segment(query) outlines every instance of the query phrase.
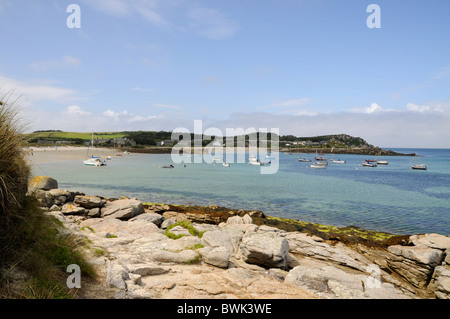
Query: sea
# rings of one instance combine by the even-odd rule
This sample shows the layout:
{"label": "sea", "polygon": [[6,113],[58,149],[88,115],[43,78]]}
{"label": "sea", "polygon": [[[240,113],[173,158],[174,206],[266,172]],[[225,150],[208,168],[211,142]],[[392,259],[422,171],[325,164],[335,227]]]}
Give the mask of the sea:
{"label": "sea", "polygon": [[[393,148],[398,153],[416,153],[419,157],[403,156],[390,156],[382,157],[390,164],[373,167],[365,167],[361,165],[366,159],[377,159],[366,155],[322,155],[328,159],[345,160],[346,164],[335,164],[330,162],[326,169],[312,169],[309,163],[297,161],[301,157],[314,159],[317,154],[279,153],[279,168],[275,174],[261,174],[261,166],[249,165],[248,158],[242,163],[233,163],[227,168],[218,162],[210,163],[197,163],[194,155],[184,158],[185,163],[178,164],[173,162],[170,154],[132,154],[111,158],[104,167],[92,167],[83,165],[82,160],[34,164],[32,174],[50,176],[57,179],[60,189],[75,190],[91,195],[117,198],[122,195],[146,202],[204,206],[215,205],[237,210],[260,210],[267,215],[295,219],[315,223],[338,226],[356,226],[361,228],[398,234],[436,233],[450,236],[450,149],[407,149]],[[415,160],[425,164],[428,169],[424,171],[410,169]],[[175,167],[171,169],[160,167],[171,164]]]}

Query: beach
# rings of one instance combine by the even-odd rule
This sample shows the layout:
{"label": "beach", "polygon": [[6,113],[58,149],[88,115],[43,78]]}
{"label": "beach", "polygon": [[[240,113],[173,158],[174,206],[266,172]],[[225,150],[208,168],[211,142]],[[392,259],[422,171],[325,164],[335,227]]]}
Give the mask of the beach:
{"label": "beach", "polygon": [[84,160],[92,155],[96,156],[100,156],[100,158],[106,158],[107,156],[116,157],[116,154],[122,153],[122,151],[118,149],[110,148],[95,148],[85,147],[63,146],[51,147],[33,147],[25,148],[25,152],[27,161],[31,163],[45,163],[56,162],[69,161]]}

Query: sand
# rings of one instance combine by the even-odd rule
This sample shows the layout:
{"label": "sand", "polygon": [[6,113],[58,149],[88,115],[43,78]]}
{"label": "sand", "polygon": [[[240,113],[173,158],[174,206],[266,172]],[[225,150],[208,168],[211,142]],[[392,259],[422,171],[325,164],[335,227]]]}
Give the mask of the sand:
{"label": "sand", "polygon": [[91,148],[85,147],[63,146],[56,147],[33,147],[25,149],[26,157],[27,161],[32,164],[35,163],[43,163],[54,162],[82,160],[86,159],[92,155],[96,156],[100,156],[100,158],[106,159],[107,156],[116,157],[116,154],[120,154],[124,152],[117,149],[109,148]]}

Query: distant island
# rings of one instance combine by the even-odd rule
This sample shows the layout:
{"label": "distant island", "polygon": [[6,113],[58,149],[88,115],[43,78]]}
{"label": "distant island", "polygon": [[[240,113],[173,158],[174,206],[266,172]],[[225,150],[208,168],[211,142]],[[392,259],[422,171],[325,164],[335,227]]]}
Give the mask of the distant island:
{"label": "distant island", "polygon": [[[65,145],[80,146],[95,146],[121,148],[130,151],[138,153],[170,153],[173,146],[180,142],[177,140],[172,140],[172,132],[164,131],[134,131],[112,132],[66,132],[58,130],[42,130],[24,135],[28,146],[61,146]],[[282,135],[278,136],[279,144],[279,150],[283,152],[298,153],[348,154],[374,155],[389,156],[415,156],[415,153],[405,154],[379,148],[368,143],[362,137],[355,137],[345,134],[337,134],[308,137],[298,137],[291,135]],[[230,146],[225,143],[215,142],[217,137],[203,135],[191,134],[191,146],[193,147],[201,145],[202,147],[213,146],[213,147]],[[245,147],[249,147],[249,137],[258,139],[258,147],[262,140],[270,149],[271,133],[267,133],[264,140],[260,139],[259,132],[244,136],[234,136],[234,147],[242,146],[239,141],[244,140]],[[224,137],[222,139],[226,142],[228,138]]]}

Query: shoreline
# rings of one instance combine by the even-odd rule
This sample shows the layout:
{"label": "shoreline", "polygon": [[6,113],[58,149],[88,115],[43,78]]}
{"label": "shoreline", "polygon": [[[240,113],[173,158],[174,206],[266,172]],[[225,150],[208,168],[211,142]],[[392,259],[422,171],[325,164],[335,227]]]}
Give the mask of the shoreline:
{"label": "shoreline", "polygon": [[[100,290],[115,288],[106,297],[118,299],[147,299],[194,296],[212,298],[235,297],[248,299],[265,297],[278,298],[372,299],[376,298],[401,299],[422,299],[449,298],[449,291],[445,283],[450,277],[448,254],[450,246],[450,237],[438,234],[400,235],[368,231],[351,226],[341,228],[267,216],[261,211],[238,210],[214,205],[206,206],[189,206],[144,202],[136,198],[121,197],[117,199],[58,189],[57,181],[47,177],[38,177],[29,183],[30,191],[35,193],[41,208],[48,214],[60,220],[62,225],[73,232],[77,238],[86,236],[92,243],[85,249],[91,252],[93,246],[97,255],[92,261],[103,275],[97,282],[101,286],[91,287],[87,293],[96,298],[106,294]],[[377,290],[366,289],[367,276],[371,276],[373,267],[377,268],[380,284]],[[255,290],[254,282],[263,282],[269,288]],[[224,277],[239,282],[239,286],[230,288],[229,283]]]}
{"label": "shoreline", "polygon": [[28,163],[33,164],[67,161],[83,160],[87,159],[90,155],[99,156],[101,158],[105,158],[110,155],[113,159],[118,154],[123,152],[122,150],[114,148],[106,148],[104,147],[94,148],[79,146],[81,147],[69,146],[59,146],[55,147],[29,147],[23,148],[26,160]]}

